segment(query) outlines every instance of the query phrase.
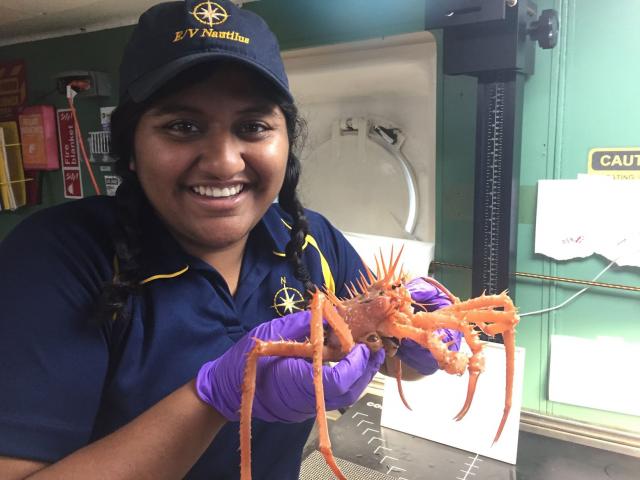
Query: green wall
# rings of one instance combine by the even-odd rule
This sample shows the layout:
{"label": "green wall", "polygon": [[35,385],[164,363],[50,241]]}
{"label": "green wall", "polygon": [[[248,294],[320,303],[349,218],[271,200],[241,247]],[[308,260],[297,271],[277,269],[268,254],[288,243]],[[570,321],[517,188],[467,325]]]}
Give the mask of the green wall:
{"label": "green wall", "polygon": [[[617,1],[615,9],[606,3],[572,0],[540,0],[539,9],[554,8],[560,12],[561,40],[555,50],[536,50],[536,72],[525,83],[519,210],[517,271],[589,280],[608,265],[609,261],[597,256],[581,260],[555,261],[534,253],[536,186],[539,179],[576,178],[577,173],[587,173],[587,153],[594,147],[634,147],[639,144],[638,123],[633,117],[640,106],[637,83],[640,72],[640,57],[637,53],[640,37],[636,22],[640,15],[640,3],[634,0]],[[523,317],[518,328],[517,345],[527,348],[524,393],[524,407],[541,413],[640,432],[640,417],[630,416],[547,401],[550,336],[556,334],[592,339],[598,336],[617,336],[631,342],[640,342],[640,305],[638,293],[593,288],[565,307],[545,314]],[[439,177],[437,259],[444,262],[471,265],[473,185],[473,155],[475,84],[472,79],[445,77],[442,82],[441,137],[438,159]],[[535,311],[561,303],[583,287],[517,278],[516,302],[521,312]],[[462,296],[470,292],[471,270],[443,268],[437,272],[443,281]],[[638,286],[640,282],[640,269],[613,267],[598,281]],[[616,358],[603,358],[602,361],[616,368]],[[580,369],[580,358],[575,358],[576,369]]]}
{"label": "green wall", "polygon": [[[600,257],[558,262],[533,254],[536,184],[540,178],[573,178],[587,169],[587,153],[591,147],[638,146],[638,122],[634,120],[634,112],[640,111],[640,98],[636,86],[640,77],[639,30],[640,1],[620,0],[612,8],[606,2],[569,0],[539,0],[539,9],[556,8],[561,14],[561,43],[552,51],[536,51],[536,73],[526,81],[523,126],[517,271],[590,279],[608,263]],[[591,338],[601,335],[619,336],[640,343],[640,304],[637,293],[592,289],[567,307],[543,315],[524,317],[518,328],[518,345],[526,348],[524,408],[541,413],[640,431],[640,418],[550,402],[546,399],[550,334],[560,334]],[[468,77],[449,77],[438,74],[437,213],[437,261],[471,265],[475,116],[475,80]],[[422,30],[425,0],[295,0],[264,0],[245,6],[261,14],[273,28],[285,49],[357,40]],[[119,55],[130,31],[128,27],[0,48],[0,60],[23,58],[27,61],[30,100],[64,106],[64,97],[51,93],[55,72],[77,69],[90,69],[108,72],[116,84]],[[578,288],[536,280],[518,280],[516,301],[522,313],[559,304]],[[98,128],[97,107],[115,104],[115,95],[108,99],[79,99],[77,104],[84,132]],[[469,296],[470,270],[440,267],[436,274],[460,297]],[[45,173],[43,182],[45,205],[63,201],[60,172]],[[612,268],[600,281],[631,285],[640,285],[639,269]],[[35,207],[0,214],[0,239]],[[616,369],[615,358],[601,359]],[[92,187],[85,182],[86,193]]]}
{"label": "green wall", "polygon": [[[634,0],[618,1],[614,7],[603,2],[563,0],[555,2],[555,6],[561,13],[564,33],[560,47],[552,52],[548,62],[541,64],[540,76],[530,83],[525,107],[523,155],[527,167],[522,169],[521,186],[534,186],[538,178],[572,178],[587,171],[587,156],[590,148],[634,146],[639,144],[638,123],[633,114],[640,107],[636,78],[640,73],[640,56],[636,53],[640,41],[640,32],[635,21],[640,17],[640,3]],[[550,334],[557,334],[588,338],[599,336],[618,336],[632,342],[640,342],[640,304],[638,294],[618,290],[592,289],[576,301],[557,311],[523,320],[520,330],[529,354],[537,355],[538,365],[527,365],[532,375],[537,371],[545,373],[547,368]],[[547,260],[532,253],[534,227],[531,222],[520,223],[518,270],[590,280],[610,262],[600,257],[560,262]],[[640,418],[569,406],[545,401],[546,383],[541,380],[538,386],[529,383],[526,392],[527,403],[543,412],[640,431]],[[519,304],[522,312],[560,303],[580,288],[548,284],[541,289],[537,282],[519,281]],[[638,286],[640,282],[640,269],[613,267],[599,281]],[[616,358],[603,358],[612,368],[616,368]],[[531,218],[529,213],[520,211],[520,219]],[[523,208],[533,211],[533,207],[523,204]],[[580,359],[576,358],[576,368],[580,368]],[[616,209],[629,207],[612,205]]]}

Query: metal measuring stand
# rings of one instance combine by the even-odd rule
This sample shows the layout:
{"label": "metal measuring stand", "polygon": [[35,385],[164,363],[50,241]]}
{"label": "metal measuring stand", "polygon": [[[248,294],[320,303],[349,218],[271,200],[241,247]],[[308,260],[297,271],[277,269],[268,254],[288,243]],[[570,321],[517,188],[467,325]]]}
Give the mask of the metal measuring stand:
{"label": "metal measuring stand", "polygon": [[515,294],[513,268],[516,251],[517,229],[517,204],[520,168],[520,147],[524,81],[534,71],[535,43],[545,49],[554,48],[558,37],[558,19],[556,10],[545,10],[538,16],[536,4],[529,0],[429,0],[426,6],[425,29],[443,28],[443,68],[446,75],[468,75],[477,78],[474,209],[472,295],[496,294],[508,289],[511,295]]}

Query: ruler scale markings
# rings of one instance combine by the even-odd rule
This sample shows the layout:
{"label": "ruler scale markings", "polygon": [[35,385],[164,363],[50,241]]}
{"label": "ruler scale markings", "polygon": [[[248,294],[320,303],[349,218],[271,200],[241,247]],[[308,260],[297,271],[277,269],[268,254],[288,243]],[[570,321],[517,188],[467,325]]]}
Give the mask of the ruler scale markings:
{"label": "ruler scale markings", "polygon": [[472,468],[480,468],[474,464],[478,461],[479,461],[479,454],[476,454],[473,458],[470,464],[466,463],[464,464],[469,466],[466,470],[460,469],[460,471],[464,473],[464,477],[456,477],[457,480],[467,480],[469,476],[473,476],[477,475],[473,472],[472,473]]}

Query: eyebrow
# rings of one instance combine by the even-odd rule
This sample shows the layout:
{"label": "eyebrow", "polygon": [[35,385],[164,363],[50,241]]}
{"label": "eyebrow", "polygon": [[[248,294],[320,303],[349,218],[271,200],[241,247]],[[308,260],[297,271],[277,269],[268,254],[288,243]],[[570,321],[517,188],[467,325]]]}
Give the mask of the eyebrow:
{"label": "eyebrow", "polygon": [[237,113],[245,114],[250,113],[256,113],[260,114],[278,116],[278,109],[274,103],[264,103],[259,103],[240,110]]}
{"label": "eyebrow", "polygon": [[179,113],[177,112],[183,113],[202,114],[201,110],[195,107],[183,104],[173,103],[166,103],[153,107],[149,109],[149,113],[155,116],[160,116],[168,114]]}
{"label": "eyebrow", "polygon": [[[166,103],[152,108],[148,111],[151,115],[158,116],[177,113],[204,114],[205,112],[199,108],[190,105],[177,103]],[[274,108],[274,104],[264,102],[266,103],[258,103],[239,110],[234,113],[241,114],[250,114],[252,113],[266,115],[278,116],[278,109]]]}

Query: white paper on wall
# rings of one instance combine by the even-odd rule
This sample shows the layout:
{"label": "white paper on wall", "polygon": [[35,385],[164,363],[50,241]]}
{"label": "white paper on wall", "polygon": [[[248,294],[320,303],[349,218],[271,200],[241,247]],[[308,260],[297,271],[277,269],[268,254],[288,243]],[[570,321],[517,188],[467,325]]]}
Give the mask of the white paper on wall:
{"label": "white paper on wall", "polygon": [[[640,343],[626,342],[623,338],[609,337],[600,337],[596,339],[588,339],[554,334],[551,338],[550,373],[549,378],[549,400],[557,402],[638,416],[640,415],[640,385],[637,381],[637,364],[640,357]],[[602,359],[610,359],[615,362],[615,367],[608,361]]]}
{"label": "white paper on wall", "polygon": [[606,176],[594,176],[580,175],[576,180],[539,180],[538,187],[535,244],[535,252],[560,260],[586,257],[595,254],[599,254],[621,266],[640,266],[640,216],[635,209],[640,203],[640,180],[615,180]]}
{"label": "white paper on wall", "polygon": [[503,344],[485,343],[485,371],[479,377],[472,405],[464,418],[455,422],[454,417],[463,405],[466,395],[469,374],[459,377],[440,371],[416,381],[403,382],[403,391],[412,410],[408,410],[401,401],[395,379],[386,377],[381,422],[382,426],[512,464],[516,464],[525,356],[524,348],[516,346],[515,359],[514,384],[511,411],[499,440],[493,445],[493,440],[503,414],[505,391],[506,364]]}

